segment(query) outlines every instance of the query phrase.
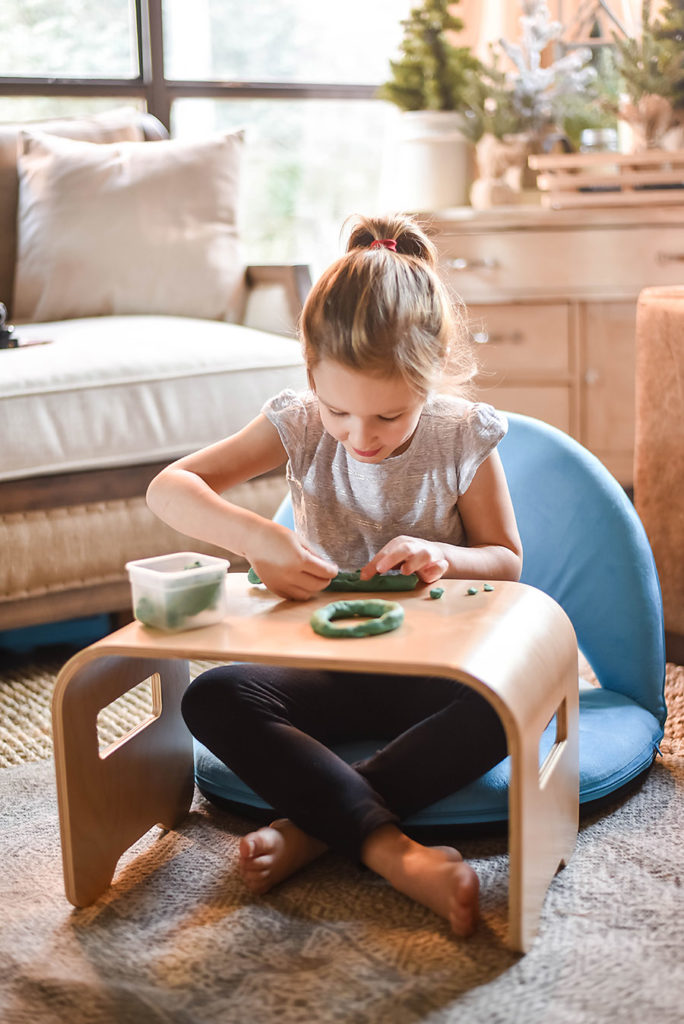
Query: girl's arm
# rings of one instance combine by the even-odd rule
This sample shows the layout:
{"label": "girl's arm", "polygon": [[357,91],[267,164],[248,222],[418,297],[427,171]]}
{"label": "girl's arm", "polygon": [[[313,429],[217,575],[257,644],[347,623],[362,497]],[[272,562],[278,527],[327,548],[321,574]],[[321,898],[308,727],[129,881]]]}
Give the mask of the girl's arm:
{"label": "girl's arm", "polygon": [[283,597],[304,599],[324,588],[337,571],[337,566],[307,550],[291,530],[224,499],[222,493],[232,487],[285,464],[287,457],[277,430],[265,415],[261,414],[242,430],[224,440],[178,460],[160,472],[149,484],[146,503],[158,517],[177,530],[245,557],[272,591]]}
{"label": "girl's arm", "polygon": [[395,538],[382,548],[362,571],[362,578],[368,579],[376,572],[384,572],[400,566],[404,574],[416,572],[425,583],[432,583],[443,577],[448,578],[518,580],[522,569],[522,547],[504,472],[499,455],[495,450],[479,467],[468,489],[457,501],[466,534],[467,547],[427,541],[418,538],[403,536]]}

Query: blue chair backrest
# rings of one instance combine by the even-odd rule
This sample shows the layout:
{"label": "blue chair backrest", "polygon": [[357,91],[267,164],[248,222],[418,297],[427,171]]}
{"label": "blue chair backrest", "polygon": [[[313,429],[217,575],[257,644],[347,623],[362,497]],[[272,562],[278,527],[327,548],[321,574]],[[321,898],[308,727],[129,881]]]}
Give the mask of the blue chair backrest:
{"label": "blue chair backrest", "polygon": [[[596,457],[562,431],[524,415],[509,413],[509,431],[499,446],[523,543],[524,562],[521,580],[545,592],[562,606],[573,624],[579,645],[603,687],[625,695],[651,712],[663,725],[666,715],[664,698],[665,656],[662,600],[654,560],[643,526],[623,489]],[[288,495],[276,513],[276,520],[293,528],[292,509]]]}
{"label": "blue chair backrest", "polygon": [[602,687],[621,693],[652,712],[662,725],[666,715],[664,698],[665,656],[662,599],[654,560],[642,523],[622,487],[595,456],[563,432],[531,417],[510,413],[508,433],[499,446],[523,542],[524,562],[521,580],[551,595],[565,610],[573,624],[581,650],[590,663]]}

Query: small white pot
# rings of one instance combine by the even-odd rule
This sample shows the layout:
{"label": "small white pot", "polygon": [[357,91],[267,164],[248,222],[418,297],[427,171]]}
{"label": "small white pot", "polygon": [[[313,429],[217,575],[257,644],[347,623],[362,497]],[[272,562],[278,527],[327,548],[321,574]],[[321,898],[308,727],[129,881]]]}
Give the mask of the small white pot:
{"label": "small white pot", "polygon": [[398,120],[395,134],[385,151],[381,193],[384,206],[397,210],[434,211],[468,204],[470,187],[474,178],[474,146],[463,134],[464,119],[461,113],[449,111],[410,111],[402,114]]}

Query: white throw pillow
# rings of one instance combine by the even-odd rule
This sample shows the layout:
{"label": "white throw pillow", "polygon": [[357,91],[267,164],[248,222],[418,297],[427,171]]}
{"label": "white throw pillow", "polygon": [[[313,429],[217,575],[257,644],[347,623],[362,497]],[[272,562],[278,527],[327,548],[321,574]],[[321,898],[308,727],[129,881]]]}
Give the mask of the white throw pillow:
{"label": "white throw pillow", "polygon": [[243,132],[239,132],[192,142],[177,140],[96,144],[26,131],[20,133],[18,162],[19,184],[17,263],[14,291],[13,317],[18,321],[43,321],[112,314],[165,314],[214,319],[236,320],[241,312],[244,271],[237,234],[238,181]]}

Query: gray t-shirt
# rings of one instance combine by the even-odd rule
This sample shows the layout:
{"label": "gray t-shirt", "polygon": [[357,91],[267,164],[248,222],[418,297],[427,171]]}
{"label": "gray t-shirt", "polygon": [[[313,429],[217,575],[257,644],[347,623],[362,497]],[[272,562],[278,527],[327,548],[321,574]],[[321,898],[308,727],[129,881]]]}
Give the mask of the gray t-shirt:
{"label": "gray t-shirt", "polygon": [[410,444],[404,452],[375,464],[358,462],[326,432],[320,420],[317,398],[312,392],[296,393],[288,388],[265,404],[261,412],[276,426],[288,456],[287,475],[292,498],[296,531],[310,549],[333,560],[342,571],[362,568],[388,541],[402,534],[459,545],[466,541],[457,503],[459,496],[467,490],[475,473],[507,431],[506,419],[491,406],[446,395],[429,396]]}

